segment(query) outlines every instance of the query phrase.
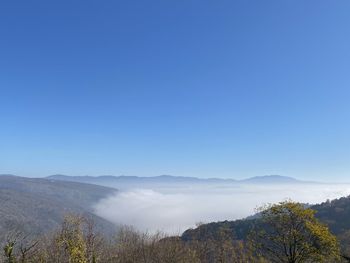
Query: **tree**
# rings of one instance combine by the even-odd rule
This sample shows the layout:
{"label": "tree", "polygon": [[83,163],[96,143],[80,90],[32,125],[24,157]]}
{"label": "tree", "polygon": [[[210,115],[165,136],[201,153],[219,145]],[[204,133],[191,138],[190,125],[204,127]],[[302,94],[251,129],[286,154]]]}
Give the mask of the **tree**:
{"label": "tree", "polygon": [[39,242],[38,240],[34,240],[30,238],[28,237],[30,236],[23,236],[23,237],[20,242],[19,247],[20,257],[19,261],[20,263],[24,263],[28,262],[28,258],[32,258],[35,255],[36,251],[36,247],[38,246]]}
{"label": "tree", "polygon": [[250,234],[249,238],[257,253],[265,257],[269,260],[273,262],[299,263],[300,262],[323,262],[329,260],[332,262],[338,261],[340,258],[339,246],[336,237],[330,233],[327,227],[319,222],[314,215],[316,211],[306,208],[301,204],[290,201],[285,201],[274,205],[270,205],[266,207],[260,208],[261,223],[257,224]]}
{"label": "tree", "polygon": [[79,216],[69,215],[65,217],[57,242],[63,246],[69,257],[69,263],[87,263],[86,252],[86,244],[84,239],[83,226],[83,222],[84,218]]}
{"label": "tree", "polygon": [[200,263],[209,263],[213,262],[222,263],[266,263],[266,261],[260,257],[253,254],[251,248],[248,243],[241,240],[236,239],[229,226],[224,224],[213,231],[207,228],[207,225],[203,224],[198,224],[197,227],[198,230],[192,238],[192,240],[187,241],[188,246],[193,250],[198,257]]}
{"label": "tree", "polygon": [[4,249],[4,251],[5,257],[8,263],[15,263],[16,261],[15,257],[13,252],[15,244],[16,244],[16,241],[11,241],[7,242],[3,249]]}
{"label": "tree", "polygon": [[[5,242],[3,246],[4,255],[6,263],[20,263],[33,262],[33,258],[37,251],[37,247],[39,243],[39,240],[37,240],[32,236],[28,235],[24,235],[21,231],[11,230],[6,234]],[[1,257],[0,260],[2,263]]]}

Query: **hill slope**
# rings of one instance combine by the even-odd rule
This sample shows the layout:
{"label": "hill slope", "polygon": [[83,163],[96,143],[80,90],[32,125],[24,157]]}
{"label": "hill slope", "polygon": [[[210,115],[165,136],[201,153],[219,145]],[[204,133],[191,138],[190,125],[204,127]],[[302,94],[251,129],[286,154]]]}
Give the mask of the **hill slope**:
{"label": "hill slope", "polygon": [[[317,212],[315,216],[323,223],[329,226],[329,229],[341,240],[343,244],[350,244],[350,196],[348,197],[344,197],[309,207]],[[231,234],[235,239],[244,240],[254,224],[259,224],[259,220],[258,216],[252,216],[247,219],[231,221],[214,222],[208,224],[204,224],[194,229],[190,229],[184,232],[182,236],[182,240],[187,240],[198,239],[202,240],[215,237],[216,233],[218,233],[220,229],[225,228],[230,230]]]}
{"label": "hill slope", "polygon": [[36,179],[13,176],[2,175],[0,178],[0,234],[6,233],[10,229],[15,229],[23,232],[35,234],[43,233],[54,229],[60,224],[65,214],[70,213],[74,213],[83,214],[93,218],[102,232],[108,232],[115,227],[107,221],[93,214],[92,206],[99,200],[112,194],[116,191],[115,189],[87,184],[41,179]]}

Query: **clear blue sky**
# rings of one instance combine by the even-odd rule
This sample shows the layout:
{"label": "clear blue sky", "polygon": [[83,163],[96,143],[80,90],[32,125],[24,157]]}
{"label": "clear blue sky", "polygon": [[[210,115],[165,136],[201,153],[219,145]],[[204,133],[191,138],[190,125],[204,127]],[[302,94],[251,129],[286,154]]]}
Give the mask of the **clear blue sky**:
{"label": "clear blue sky", "polygon": [[350,173],[350,1],[311,0],[307,1],[246,1],[194,1],[190,0],[160,1],[3,1],[0,6],[0,173],[10,173],[27,176],[44,176],[56,173],[72,175],[98,175],[102,174],[150,176],[164,174],[185,176],[242,178],[256,175],[279,174],[303,179],[346,180]]}

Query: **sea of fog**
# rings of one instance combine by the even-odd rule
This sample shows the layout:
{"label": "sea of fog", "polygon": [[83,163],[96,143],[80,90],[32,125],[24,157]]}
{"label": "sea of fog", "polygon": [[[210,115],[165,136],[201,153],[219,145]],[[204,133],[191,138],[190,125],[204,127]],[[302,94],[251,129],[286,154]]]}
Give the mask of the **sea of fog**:
{"label": "sea of fog", "polygon": [[274,203],[288,199],[300,202],[312,204],[323,202],[328,199],[332,199],[350,195],[350,184],[286,184],[282,185],[272,184],[244,184],[216,185],[211,184],[205,185],[180,185],[163,187],[129,189],[125,189],[120,191],[114,195],[100,201],[95,207],[95,212],[100,216],[118,225],[131,225],[142,231],[154,232],[159,230],[171,234],[178,234],[200,222],[204,223],[208,222],[240,219],[254,214],[256,208],[268,203]]}

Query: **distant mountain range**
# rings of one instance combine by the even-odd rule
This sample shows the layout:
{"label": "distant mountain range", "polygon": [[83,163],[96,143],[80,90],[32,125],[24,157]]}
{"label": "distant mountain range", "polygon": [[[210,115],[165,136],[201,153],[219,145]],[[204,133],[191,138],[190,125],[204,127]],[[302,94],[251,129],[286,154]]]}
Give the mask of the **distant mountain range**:
{"label": "distant mountain range", "polygon": [[293,184],[308,183],[305,181],[301,181],[291,177],[276,175],[259,176],[241,180],[214,178],[206,178],[187,177],[164,175],[152,177],[124,176],[113,176],[109,175],[101,176],[77,176],[57,175],[47,176],[46,178],[51,180],[64,181],[87,183],[118,188],[119,189],[134,187],[156,187],[176,185],[199,184]]}
{"label": "distant mountain range", "polygon": [[104,219],[94,214],[93,207],[99,200],[115,193],[116,189],[96,185],[73,182],[68,182],[45,179],[37,179],[20,177],[8,175],[0,175],[0,237],[10,229],[14,229],[21,232],[35,234],[40,234],[54,230],[62,222],[63,216],[70,213],[83,214],[93,219],[101,232],[111,233],[115,226]]}

